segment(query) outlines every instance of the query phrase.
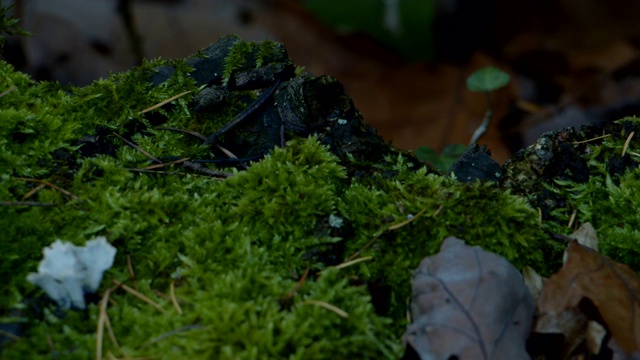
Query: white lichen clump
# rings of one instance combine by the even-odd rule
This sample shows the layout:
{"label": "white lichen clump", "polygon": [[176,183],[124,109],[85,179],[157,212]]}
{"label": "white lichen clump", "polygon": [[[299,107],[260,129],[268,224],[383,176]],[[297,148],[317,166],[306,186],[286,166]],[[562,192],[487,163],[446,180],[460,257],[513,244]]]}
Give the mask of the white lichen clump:
{"label": "white lichen clump", "polygon": [[98,288],[104,272],[111,267],[117,250],[107,242],[106,237],[98,237],[93,240],[88,241],[82,248],[67,242],[63,242],[58,239],[51,246],[43,248],[44,258],[38,266],[38,273],[30,273],[27,277],[28,281],[42,288],[50,298],[54,300],[62,307],[69,308],[73,307],[80,308],[85,308],[84,293],[94,293]]}

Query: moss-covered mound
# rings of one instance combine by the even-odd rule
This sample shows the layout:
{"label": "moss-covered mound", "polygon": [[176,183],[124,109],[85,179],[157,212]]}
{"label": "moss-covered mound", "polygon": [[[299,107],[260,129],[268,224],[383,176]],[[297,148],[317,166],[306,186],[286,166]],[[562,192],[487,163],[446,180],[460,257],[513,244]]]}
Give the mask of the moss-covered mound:
{"label": "moss-covered mound", "polygon": [[[627,152],[614,165],[610,154],[621,152],[627,137],[639,123],[633,119],[606,131],[610,137],[576,144],[583,152],[573,152],[591,174],[585,181],[573,178],[572,167],[558,167],[555,178],[531,164],[531,149],[504,169],[504,183],[463,183],[431,172],[408,155],[393,149],[366,126],[337,81],[294,70],[280,45],[267,42],[258,44],[227,38],[190,60],[155,61],[84,88],[66,88],[52,83],[37,83],[0,62],[0,100],[0,275],[0,326],[1,356],[8,359],[45,358],[84,359],[104,355],[174,359],[295,358],[299,359],[398,358],[403,350],[400,337],[406,326],[405,310],[410,294],[410,274],[422,258],[435,253],[446,236],[455,236],[506,257],[518,267],[529,265],[546,275],[556,269],[564,245],[549,233],[571,233],[566,226],[574,208],[578,222],[592,221],[602,233],[602,250],[640,268],[635,255],[639,217],[633,209],[640,199],[633,138]],[[44,247],[59,239],[79,244],[103,235],[118,250],[113,268],[106,272],[97,296],[84,311],[60,309],[25,278],[37,269]],[[237,126],[222,135],[204,140],[225,124],[243,117]],[[520,179],[517,173],[526,168],[534,171]],[[563,147],[553,145],[551,153]]]}

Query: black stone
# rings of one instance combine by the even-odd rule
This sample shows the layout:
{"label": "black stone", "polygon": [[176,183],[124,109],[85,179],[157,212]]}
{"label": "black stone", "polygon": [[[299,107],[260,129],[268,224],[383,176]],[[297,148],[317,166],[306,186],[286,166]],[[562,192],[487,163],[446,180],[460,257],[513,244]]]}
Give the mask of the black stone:
{"label": "black stone", "polygon": [[482,181],[490,181],[499,182],[502,176],[502,171],[498,162],[491,158],[491,154],[486,145],[479,146],[475,144],[468,147],[464,154],[451,166],[450,173],[455,174],[456,179],[462,182],[472,182],[477,180]]}

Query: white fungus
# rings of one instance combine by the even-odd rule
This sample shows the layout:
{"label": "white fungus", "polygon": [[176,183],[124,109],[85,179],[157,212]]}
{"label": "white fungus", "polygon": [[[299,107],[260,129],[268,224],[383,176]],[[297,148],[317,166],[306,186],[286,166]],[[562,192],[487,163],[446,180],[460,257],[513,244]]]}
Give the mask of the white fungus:
{"label": "white fungus", "polygon": [[85,308],[84,293],[94,293],[98,288],[104,272],[111,267],[117,250],[107,242],[106,237],[98,237],[87,242],[85,246],[79,247],[67,242],[63,242],[58,239],[51,245],[43,249],[44,257],[38,267],[38,273],[30,273],[27,277],[28,281],[42,288],[50,298],[56,301],[59,306],[67,308]]}

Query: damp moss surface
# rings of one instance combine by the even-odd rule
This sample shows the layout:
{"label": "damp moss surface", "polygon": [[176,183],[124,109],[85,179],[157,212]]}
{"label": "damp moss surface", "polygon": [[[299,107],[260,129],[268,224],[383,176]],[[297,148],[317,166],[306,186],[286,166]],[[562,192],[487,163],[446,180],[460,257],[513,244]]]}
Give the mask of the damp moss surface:
{"label": "damp moss surface", "polygon": [[[231,101],[211,123],[201,124],[189,105],[198,90],[185,60],[154,60],[123,74],[114,74],[82,89],[36,82],[0,61],[0,91],[11,90],[0,97],[0,260],[0,356],[7,359],[42,358],[87,359],[110,353],[117,357],[147,357],[161,359],[246,359],[269,358],[314,359],[359,358],[399,358],[404,350],[400,338],[407,324],[406,310],[410,295],[411,273],[423,257],[435,254],[446,236],[455,236],[503,256],[519,268],[530,266],[546,276],[559,268],[563,244],[551,239],[548,232],[572,233],[565,225],[572,210],[577,209],[579,222],[592,221],[602,233],[602,251],[639,269],[636,254],[640,216],[632,209],[640,200],[637,165],[626,167],[622,175],[610,175],[601,160],[605,151],[619,151],[629,130],[613,136],[585,155],[595,172],[586,184],[560,180],[543,186],[567,201],[543,222],[533,201],[534,195],[506,190],[497,183],[463,183],[420,166],[401,150],[367,166],[376,170],[371,177],[348,176],[352,164],[342,161],[314,136],[296,138],[242,170],[219,169],[232,174],[222,179],[188,171],[177,164],[155,173],[139,170],[154,163],[143,153],[121,139],[125,137],[156,158],[215,157],[211,150],[185,133],[160,130],[153,125],[155,111],[167,119],[166,126],[208,133],[230,119],[239,105]],[[80,245],[97,236],[104,236],[118,250],[113,267],[106,272],[96,298],[85,310],[61,310],[25,278],[37,269],[44,247],[59,239]],[[148,82],[149,74],[167,64],[177,70],[170,79],[155,87]],[[142,111],[179,94],[169,105],[147,112]],[[627,123],[637,127],[638,120],[628,118]]]}

